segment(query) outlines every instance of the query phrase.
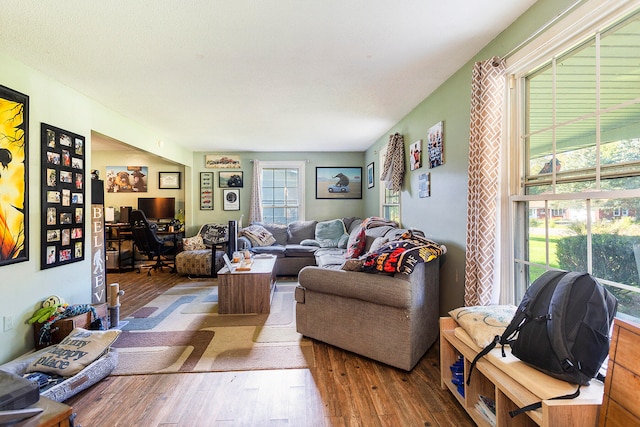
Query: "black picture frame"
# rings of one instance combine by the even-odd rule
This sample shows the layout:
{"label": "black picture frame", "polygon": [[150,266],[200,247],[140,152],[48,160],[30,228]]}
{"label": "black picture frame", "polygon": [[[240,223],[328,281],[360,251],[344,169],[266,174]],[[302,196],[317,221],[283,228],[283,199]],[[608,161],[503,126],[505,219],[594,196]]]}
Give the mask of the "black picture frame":
{"label": "black picture frame", "polygon": [[367,165],[367,188],[369,189],[374,187],[375,185],[375,169],[374,162],[372,162]]}
{"label": "black picture frame", "polygon": [[29,96],[4,86],[0,85],[0,98],[4,107],[0,112],[0,122],[6,125],[0,133],[0,192],[6,192],[15,188],[19,191],[11,191],[6,202],[0,202],[0,218],[11,217],[12,221],[3,230],[3,237],[0,241],[0,266],[26,261],[29,259],[29,172],[28,168],[29,162],[28,156],[29,150]]}
{"label": "black picture frame", "polygon": [[86,250],[84,234],[87,215],[85,200],[86,177],[85,168],[85,137],[45,123],[41,123],[42,174],[41,179],[42,220],[41,243],[41,270],[84,260]]}
{"label": "black picture frame", "polygon": [[200,210],[214,210],[213,187],[213,172],[200,172]]}
{"label": "black picture frame", "polygon": [[181,189],[181,172],[159,172],[158,179],[159,189]]}
{"label": "black picture frame", "polygon": [[362,199],[362,167],[332,166],[334,167],[316,167],[316,199]]}
{"label": "black picture frame", "polygon": [[223,211],[236,211],[240,210],[240,190],[236,189],[223,189]]}
{"label": "black picture frame", "polygon": [[243,171],[219,171],[219,188],[243,188]]}

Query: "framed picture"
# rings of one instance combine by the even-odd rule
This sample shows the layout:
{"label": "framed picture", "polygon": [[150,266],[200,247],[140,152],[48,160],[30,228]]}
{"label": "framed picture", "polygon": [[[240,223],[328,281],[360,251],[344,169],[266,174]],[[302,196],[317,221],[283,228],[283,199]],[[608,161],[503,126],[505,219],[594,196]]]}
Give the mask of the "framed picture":
{"label": "framed picture", "polygon": [[316,199],[362,199],[362,167],[316,167]]}
{"label": "framed picture", "polygon": [[211,155],[205,155],[205,167],[208,168],[236,169],[239,169],[241,166],[240,156],[231,156],[217,155],[213,154]]}
{"label": "framed picture", "polygon": [[226,211],[233,211],[240,210],[240,199],[239,195],[241,190],[233,189],[223,189],[223,209]]}
{"label": "framed picture", "polygon": [[213,210],[213,172],[200,172],[200,210]]}
{"label": "framed picture", "polygon": [[374,169],[374,162],[372,162],[368,164],[367,169],[367,188],[372,188],[375,186],[375,182],[374,178],[375,174]]}
{"label": "framed picture", "polygon": [[107,166],[106,171],[105,186],[107,192],[147,192],[148,190],[147,184],[148,168],[147,166]]}
{"label": "framed picture", "polygon": [[159,172],[159,189],[181,189],[181,172]]}
{"label": "framed picture", "polygon": [[419,140],[410,145],[410,170],[414,170],[419,169],[422,165],[422,140]]}
{"label": "framed picture", "polygon": [[28,260],[29,225],[28,204],[28,191],[29,187],[28,178],[28,134],[29,128],[28,115],[29,97],[6,87],[0,85],[0,122],[2,126],[0,130],[0,192],[3,196],[0,200],[0,260],[0,266]]}
{"label": "framed picture", "polygon": [[42,170],[46,172],[41,175],[42,226],[41,238],[41,270],[84,260],[84,249],[85,241],[82,234],[84,220],[85,206],[84,198],[85,192],[85,178],[84,137],[42,122],[41,127]]}
{"label": "framed picture", "polygon": [[428,129],[428,143],[429,167],[433,168],[444,164],[444,144],[443,125],[442,121]]}
{"label": "framed picture", "polygon": [[243,171],[219,171],[219,188],[243,188]]}
{"label": "framed picture", "polygon": [[419,175],[419,189],[418,193],[420,198],[423,198],[430,197],[430,173],[424,173]]}

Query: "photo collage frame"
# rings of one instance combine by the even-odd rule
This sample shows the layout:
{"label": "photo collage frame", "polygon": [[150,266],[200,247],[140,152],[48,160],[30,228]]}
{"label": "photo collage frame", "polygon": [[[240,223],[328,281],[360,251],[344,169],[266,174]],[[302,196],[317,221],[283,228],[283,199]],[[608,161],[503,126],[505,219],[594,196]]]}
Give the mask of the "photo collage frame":
{"label": "photo collage frame", "polygon": [[83,260],[85,252],[84,226],[86,213],[85,208],[85,137],[47,124],[41,123],[42,153],[42,204],[41,269],[50,268]]}

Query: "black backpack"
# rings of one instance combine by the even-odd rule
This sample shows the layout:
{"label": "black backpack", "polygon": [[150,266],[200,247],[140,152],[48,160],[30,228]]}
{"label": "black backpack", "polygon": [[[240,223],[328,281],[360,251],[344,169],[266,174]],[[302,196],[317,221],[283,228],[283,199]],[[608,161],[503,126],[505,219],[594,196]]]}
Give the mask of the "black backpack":
{"label": "black backpack", "polygon": [[[472,369],[476,362],[495,347],[498,343],[502,345],[502,351],[504,357],[504,345],[510,345],[513,355],[535,368],[555,378],[579,385],[587,385],[591,379],[597,377],[601,366],[609,351],[609,335],[618,304],[617,299],[602,286],[597,280],[587,273],[556,271],[547,271],[534,281],[525,294],[513,318],[502,336],[496,336],[493,342],[477,355],[472,364],[467,381],[468,385]],[[576,393],[558,398],[571,398],[579,396],[579,386]]]}

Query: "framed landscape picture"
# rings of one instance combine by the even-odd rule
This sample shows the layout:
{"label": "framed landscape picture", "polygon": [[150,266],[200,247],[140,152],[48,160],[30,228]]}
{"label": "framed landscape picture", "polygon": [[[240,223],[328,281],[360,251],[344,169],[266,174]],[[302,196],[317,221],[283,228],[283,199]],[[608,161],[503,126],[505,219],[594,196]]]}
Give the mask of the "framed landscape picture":
{"label": "framed landscape picture", "polygon": [[219,188],[243,188],[243,171],[219,171]]}
{"label": "framed landscape picture", "polygon": [[316,167],[316,199],[362,199],[362,167]]}

